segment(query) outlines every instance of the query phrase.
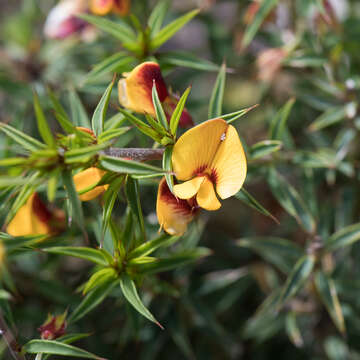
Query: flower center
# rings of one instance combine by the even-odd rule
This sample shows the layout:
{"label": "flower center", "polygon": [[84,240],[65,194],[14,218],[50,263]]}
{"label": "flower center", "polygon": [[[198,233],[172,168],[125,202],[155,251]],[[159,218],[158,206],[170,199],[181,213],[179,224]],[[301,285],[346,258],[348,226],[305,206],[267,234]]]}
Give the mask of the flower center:
{"label": "flower center", "polygon": [[194,171],[193,176],[207,176],[208,179],[215,185],[217,184],[218,176],[216,169],[212,168],[213,169],[209,169],[207,165],[201,165]]}

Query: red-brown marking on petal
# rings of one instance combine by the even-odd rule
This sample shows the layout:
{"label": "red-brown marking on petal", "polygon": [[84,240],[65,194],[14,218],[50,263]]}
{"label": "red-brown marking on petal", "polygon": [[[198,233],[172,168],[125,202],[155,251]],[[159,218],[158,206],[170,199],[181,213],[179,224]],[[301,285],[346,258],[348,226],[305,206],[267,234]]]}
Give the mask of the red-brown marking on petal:
{"label": "red-brown marking on petal", "polygon": [[163,79],[159,65],[155,63],[146,63],[141,69],[138,75],[139,77],[139,82],[141,82],[143,86],[147,88],[150,96],[151,96],[153,84],[155,80],[155,82],[158,95],[161,102],[163,102],[168,95],[168,93],[164,79]]}
{"label": "red-brown marking on petal", "polygon": [[193,176],[203,176],[205,175],[205,171],[207,168],[207,164],[206,166],[205,164],[200,166],[193,172]]}
{"label": "red-brown marking on petal", "polygon": [[32,209],[36,216],[38,217],[41,222],[48,224],[52,217],[51,213],[46,206],[42,201],[37,193],[35,193],[34,196],[32,205]]}
{"label": "red-brown marking on petal", "polygon": [[130,0],[113,0],[113,12],[123,16],[128,14],[130,10]]}
{"label": "red-brown marking on petal", "polygon": [[213,183],[214,184],[216,185],[217,184],[218,176],[216,169],[211,169],[211,172],[209,178],[210,176],[210,179]]}
{"label": "red-brown marking on petal", "polygon": [[184,216],[188,216],[193,214],[197,211],[197,206],[195,198],[192,200],[193,199],[184,200],[177,198],[173,195],[167,185],[166,181],[165,181],[161,183],[160,192],[160,196],[163,201],[171,205],[172,205],[174,212]]}

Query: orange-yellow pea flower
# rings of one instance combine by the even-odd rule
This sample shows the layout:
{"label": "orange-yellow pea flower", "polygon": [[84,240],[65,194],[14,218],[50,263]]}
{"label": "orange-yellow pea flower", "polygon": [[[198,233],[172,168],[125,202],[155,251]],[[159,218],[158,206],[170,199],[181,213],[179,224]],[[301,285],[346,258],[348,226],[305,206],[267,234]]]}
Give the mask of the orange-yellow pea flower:
{"label": "orange-yellow pea flower", "polygon": [[182,235],[186,231],[188,223],[192,221],[193,218],[198,210],[198,208],[194,199],[185,200],[177,199],[171,192],[164,177],[160,182],[158,190],[157,203],[156,210],[159,223],[164,230],[171,235]]}
{"label": "orange-yellow pea flower", "polygon": [[65,216],[63,210],[57,209],[50,211],[42,201],[37,193],[33,193],[29,198],[25,204],[21,207],[7,227],[7,233],[13,236],[43,235],[48,235],[56,233],[62,230],[65,226]]}
{"label": "orange-yellow pea flower", "polygon": [[217,210],[221,205],[217,197],[217,194],[221,199],[225,199],[237,193],[242,186],[246,176],[247,166],[246,158],[244,152],[240,139],[235,128],[222,119],[214,119],[205,122],[189,130],[180,137],[174,146],[172,157],[172,163],[176,178],[184,183],[174,185],[174,195],[181,199],[190,199],[195,196],[197,204],[202,208],[209,210]]}
{"label": "orange-yellow pea flower", "polygon": [[[136,67],[129,73],[123,73],[124,78],[119,80],[118,85],[118,94],[120,104],[124,107],[139,113],[155,116],[155,110],[152,99],[152,91],[153,85],[155,82],[159,100],[163,103],[165,112],[168,119],[170,119],[171,115],[175,108],[177,103],[176,97],[168,92],[166,85],[161,73],[160,66],[154,62],[144,62]],[[180,119],[180,126],[184,127],[193,125],[192,118],[185,108]]]}
{"label": "orange-yellow pea flower", "polygon": [[90,190],[80,195],[79,197],[81,201],[88,201],[93,199],[105,192],[108,186],[109,185],[102,185],[96,186],[100,181],[106,172],[95,167],[92,167],[80,172],[73,177],[74,182],[76,190],[79,192],[89,188]]}
{"label": "orange-yellow pea flower", "polygon": [[92,13],[99,15],[106,15],[110,13],[111,12],[119,15],[124,16],[128,14],[130,9],[130,0],[91,0],[90,5],[90,9]]}

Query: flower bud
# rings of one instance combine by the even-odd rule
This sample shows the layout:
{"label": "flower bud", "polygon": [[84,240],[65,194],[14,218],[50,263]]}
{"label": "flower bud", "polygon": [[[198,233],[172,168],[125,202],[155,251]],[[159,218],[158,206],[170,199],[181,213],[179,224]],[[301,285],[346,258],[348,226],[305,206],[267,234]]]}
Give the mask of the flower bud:
{"label": "flower bud", "polygon": [[66,311],[61,315],[54,316],[50,314],[48,314],[46,321],[37,329],[40,333],[43,340],[53,340],[58,338],[64,335],[65,334],[66,326],[67,326],[66,319],[67,313]]}

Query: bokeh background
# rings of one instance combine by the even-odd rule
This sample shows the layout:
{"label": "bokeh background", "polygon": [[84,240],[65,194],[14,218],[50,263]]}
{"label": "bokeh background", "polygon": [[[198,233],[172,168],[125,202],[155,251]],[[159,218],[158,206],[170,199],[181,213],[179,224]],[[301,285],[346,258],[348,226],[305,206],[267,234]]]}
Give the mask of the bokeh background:
{"label": "bokeh background", "polygon": [[[165,22],[199,6],[203,10],[158,51],[186,51],[219,65],[225,61],[228,67],[223,108],[225,114],[256,104],[260,105],[237,121],[236,126],[249,156],[249,171],[245,187],[280,223],[249,207],[240,195],[225,201],[219,211],[203,213],[191,227],[184,242],[200,244],[212,250],[212,255],[195,264],[145,280],[141,286],[142,298],[166,329],[162,331],[139,315],[124,302],[119,288],[93,311],[72,327],[71,332],[90,333],[90,337],[77,342],[78,346],[110,359],[260,359],[360,359],[359,247],[357,243],[319,257],[316,266],[332,278],[346,328],[341,332],[332,318],[331,312],[315,288],[312,275],[294,297],[280,308],[273,306],[262,312],[258,309],[285,283],[297,259],[283,247],[252,246],[252,239],[282,238],[308,253],[317,251],[331,234],[359,221],[359,128],[358,105],[360,82],[360,3],[356,0],[271,0],[271,9],[248,44],[244,44],[244,34],[256,17],[260,1],[173,0]],[[42,96],[50,86],[69,109],[72,97],[78,96],[90,115],[111,78],[110,74],[91,82],[84,81],[86,75],[95,64],[122,48],[115,39],[100,32],[84,40],[77,35],[57,41],[45,38],[43,28],[47,15],[56,2],[47,0],[0,1],[0,120],[38,137],[32,107],[32,88]],[[2,300],[3,311],[11,311],[20,343],[39,336],[36,328],[43,323],[48,312],[61,313],[81,302],[81,293],[75,290],[87,279],[90,269],[88,262],[59,256],[19,251],[8,260],[5,289],[13,284],[11,301]],[[177,66],[162,69],[167,82],[175,91],[182,93],[190,83],[192,87],[187,106],[197,124],[206,120],[208,103],[217,73]],[[290,99],[294,99],[282,140],[283,146],[277,153],[250,157],[252,145],[270,138],[273,121]],[[310,231],[303,218],[284,204],[278,186],[271,186],[269,171],[274,167],[296,191],[317,227]],[[148,226],[155,232],[157,228],[155,210],[156,182],[149,181],[142,184],[141,199]],[[90,241],[96,242],[99,231],[99,203],[85,204]],[[132,0],[132,10],[144,24],[156,1]],[[135,129],[119,141],[118,146],[147,146]],[[8,138],[0,136],[1,157],[6,158],[14,146]],[[66,234],[70,244],[80,243],[80,235],[74,230]],[[3,358],[9,358],[4,340],[0,338],[0,348]],[[115,93],[109,111],[116,112],[117,99]],[[124,209],[120,203],[115,209],[115,215],[121,215]],[[6,204],[0,204],[3,220],[6,214]],[[58,131],[58,125],[52,121],[53,130]]]}

